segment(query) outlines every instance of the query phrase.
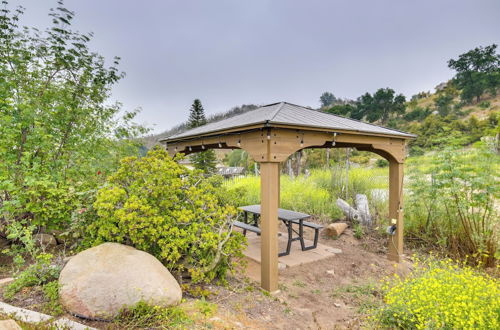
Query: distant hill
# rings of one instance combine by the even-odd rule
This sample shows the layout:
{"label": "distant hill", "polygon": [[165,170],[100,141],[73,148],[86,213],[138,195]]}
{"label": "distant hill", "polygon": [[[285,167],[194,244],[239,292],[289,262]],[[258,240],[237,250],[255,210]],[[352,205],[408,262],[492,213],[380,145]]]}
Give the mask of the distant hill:
{"label": "distant hill", "polygon": [[[152,147],[157,144],[159,139],[183,132],[188,130],[188,124],[186,119],[186,121],[170,129],[159,134],[153,135],[148,136],[143,138],[144,142],[144,146],[148,149]],[[232,117],[258,108],[257,105],[252,104],[244,105],[234,107],[229,110],[228,111],[211,115],[207,119],[207,123],[211,123]]]}

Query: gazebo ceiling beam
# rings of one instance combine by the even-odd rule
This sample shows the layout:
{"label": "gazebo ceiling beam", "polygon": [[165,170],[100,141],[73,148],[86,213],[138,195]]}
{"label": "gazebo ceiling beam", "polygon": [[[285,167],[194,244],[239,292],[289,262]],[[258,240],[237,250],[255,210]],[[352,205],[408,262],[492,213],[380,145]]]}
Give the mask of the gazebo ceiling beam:
{"label": "gazebo ceiling beam", "polygon": [[400,138],[362,135],[347,133],[301,130],[281,128],[266,128],[218,136],[200,137],[166,144],[168,152],[172,155],[179,153],[189,154],[193,152],[198,152],[210,149],[245,149],[256,162],[283,162],[293,153],[302,149],[311,148],[354,147],[359,150],[374,152],[388,159],[394,158],[399,164],[404,162],[406,139]]}

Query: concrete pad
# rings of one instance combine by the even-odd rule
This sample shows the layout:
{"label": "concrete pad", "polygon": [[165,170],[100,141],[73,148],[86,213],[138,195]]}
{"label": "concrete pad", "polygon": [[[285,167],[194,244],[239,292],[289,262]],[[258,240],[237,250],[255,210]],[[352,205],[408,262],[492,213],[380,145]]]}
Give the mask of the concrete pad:
{"label": "concrete pad", "polygon": [[[302,251],[299,240],[292,242],[291,251],[289,255],[278,258],[279,265],[279,269],[283,269],[287,267],[292,267],[317,261],[332,257],[337,253],[339,253],[339,249],[334,248],[318,243],[316,249],[306,251]],[[260,265],[261,261],[260,244],[260,236],[253,233],[247,233],[247,238],[248,244],[247,248],[244,252],[245,256],[250,260],[255,262]],[[287,240],[287,234],[281,233],[278,237],[279,251],[281,252],[286,250]],[[309,240],[304,240],[306,246],[312,245],[313,242]],[[252,272],[256,273],[253,269]]]}

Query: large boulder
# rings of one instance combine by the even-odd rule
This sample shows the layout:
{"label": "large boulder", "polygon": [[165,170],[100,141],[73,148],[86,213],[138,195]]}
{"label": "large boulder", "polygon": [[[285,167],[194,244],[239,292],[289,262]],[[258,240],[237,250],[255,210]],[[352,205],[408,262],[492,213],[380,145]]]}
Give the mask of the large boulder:
{"label": "large boulder", "polygon": [[164,266],[153,256],[145,252],[137,250],[131,247],[115,243],[105,243],[84,251],[71,258],[64,267],[59,277],[61,303],[70,313],[84,318],[110,320],[117,316],[120,310],[127,307],[131,307],[141,301],[147,302],[152,305],[165,307],[179,303],[182,297],[182,291],[176,280]]}

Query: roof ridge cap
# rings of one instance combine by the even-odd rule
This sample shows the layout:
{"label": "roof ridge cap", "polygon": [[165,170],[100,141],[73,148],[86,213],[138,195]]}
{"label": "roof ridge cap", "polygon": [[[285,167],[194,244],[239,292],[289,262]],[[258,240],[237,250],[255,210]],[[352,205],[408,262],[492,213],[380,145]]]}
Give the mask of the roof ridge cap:
{"label": "roof ridge cap", "polygon": [[286,102],[280,102],[280,103],[278,107],[275,111],[273,115],[272,115],[270,120],[269,118],[269,121],[273,121],[277,115],[281,110]]}

